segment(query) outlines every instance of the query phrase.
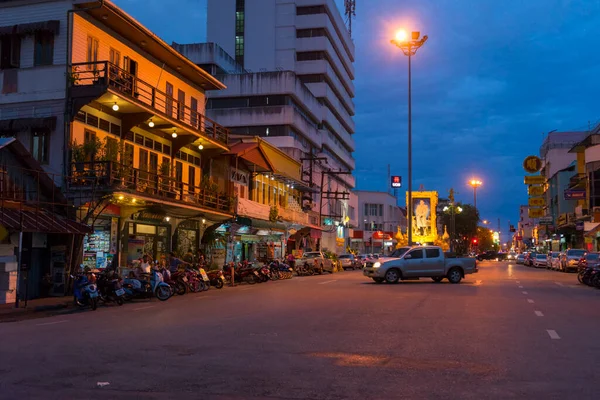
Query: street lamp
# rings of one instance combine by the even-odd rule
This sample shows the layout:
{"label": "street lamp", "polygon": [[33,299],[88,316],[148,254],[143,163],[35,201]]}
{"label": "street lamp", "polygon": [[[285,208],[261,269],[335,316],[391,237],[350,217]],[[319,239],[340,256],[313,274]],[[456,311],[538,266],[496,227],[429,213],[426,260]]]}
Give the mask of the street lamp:
{"label": "street lamp", "polygon": [[411,73],[411,58],[415,55],[417,51],[428,39],[427,34],[420,38],[420,32],[411,32],[410,40],[406,31],[401,30],[396,33],[395,38],[391,40],[391,43],[397,46],[408,58],[408,182],[407,195],[408,199],[407,206],[407,214],[408,246],[412,245],[412,216],[413,212],[412,207],[412,126]]}
{"label": "street lamp", "polygon": [[450,252],[454,252],[455,232],[455,217],[457,213],[459,214],[463,211],[462,207],[458,206],[455,206],[453,203],[449,205],[451,206],[445,206],[443,209],[444,212],[450,212],[451,218],[451,227],[450,248]]}
{"label": "street lamp", "polygon": [[474,197],[474,207],[477,212],[477,188],[481,186],[482,185],[482,181],[477,179],[472,179],[469,181],[469,185],[473,187]]}

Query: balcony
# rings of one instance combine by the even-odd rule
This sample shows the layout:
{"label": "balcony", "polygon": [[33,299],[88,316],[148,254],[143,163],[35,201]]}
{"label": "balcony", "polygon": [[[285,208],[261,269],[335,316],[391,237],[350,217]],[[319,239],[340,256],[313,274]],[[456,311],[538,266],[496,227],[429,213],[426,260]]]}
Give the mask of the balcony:
{"label": "balcony", "polygon": [[[270,220],[271,207],[270,205],[264,204],[251,200],[243,198],[238,198],[237,200],[236,213],[242,216],[264,220]],[[278,220],[289,222],[306,226],[309,225],[309,216],[291,203],[287,208],[277,204]]]}
{"label": "balcony", "polygon": [[178,203],[228,214],[232,213],[233,203],[230,197],[223,193],[213,190],[190,185],[169,176],[150,171],[125,166],[119,163],[107,161],[99,162],[81,162],[71,164],[71,174],[68,185],[71,193],[88,189],[91,195],[101,196],[111,192],[136,194],[142,197],[147,197],[149,201],[161,201]]}
{"label": "balcony", "polygon": [[216,147],[227,150],[229,130],[204,115],[135,76],[111,63],[106,61],[101,62],[81,63],[73,63],[69,77],[70,83],[70,95],[74,99],[75,113],[84,105],[96,101],[109,109],[114,105],[116,97],[126,101],[119,104],[119,112],[123,117],[124,133],[134,126],[152,119],[155,128],[144,127],[148,130],[164,136],[170,137],[174,129],[179,128],[179,135],[188,139],[182,145],[188,144],[197,141],[207,148]]}

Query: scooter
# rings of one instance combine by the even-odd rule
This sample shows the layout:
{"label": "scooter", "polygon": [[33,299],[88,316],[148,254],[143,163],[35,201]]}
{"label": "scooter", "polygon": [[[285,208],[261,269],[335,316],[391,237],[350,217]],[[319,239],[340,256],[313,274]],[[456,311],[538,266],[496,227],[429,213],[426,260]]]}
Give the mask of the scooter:
{"label": "scooter", "polygon": [[98,285],[99,298],[105,303],[113,301],[117,303],[121,307],[124,303],[125,291],[122,287],[120,278],[117,274],[115,270],[108,268],[99,274],[97,283]]}
{"label": "scooter", "polygon": [[75,279],[74,284],[74,301],[77,306],[81,307],[85,307],[89,305],[92,310],[96,310],[98,301],[98,293],[96,284],[92,281],[96,279],[92,273],[91,276],[92,278],[91,281],[87,274],[82,273],[76,277],[70,276]]}
{"label": "scooter", "polygon": [[[218,289],[220,289],[224,287],[225,281],[225,277],[222,270],[211,270],[207,272],[204,273],[206,274],[210,284]],[[203,270],[204,271],[205,270],[201,269],[201,274]]]}

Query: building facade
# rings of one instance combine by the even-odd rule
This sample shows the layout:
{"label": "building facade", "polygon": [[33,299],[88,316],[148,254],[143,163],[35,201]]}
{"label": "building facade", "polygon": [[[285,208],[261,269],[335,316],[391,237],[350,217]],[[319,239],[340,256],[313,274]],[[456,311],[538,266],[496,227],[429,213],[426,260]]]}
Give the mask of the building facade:
{"label": "building facade", "polygon": [[[318,192],[303,199],[302,208],[313,211],[313,222],[323,228],[322,248],[342,252],[350,231],[347,223],[349,194],[356,184],[351,172],[355,169],[354,152],[354,71],[354,46],[334,1],[319,1],[306,5],[301,1],[274,1],[247,2],[236,0],[208,1],[208,44],[174,45],[177,50],[196,63],[211,72],[217,72],[216,77],[228,87],[223,92],[210,94],[207,106],[209,116],[230,129],[233,137],[260,136],[302,163],[304,181],[312,188],[319,188]],[[340,238],[340,223],[344,233]],[[222,52],[231,55],[224,58]],[[239,73],[241,67],[246,73]]]}

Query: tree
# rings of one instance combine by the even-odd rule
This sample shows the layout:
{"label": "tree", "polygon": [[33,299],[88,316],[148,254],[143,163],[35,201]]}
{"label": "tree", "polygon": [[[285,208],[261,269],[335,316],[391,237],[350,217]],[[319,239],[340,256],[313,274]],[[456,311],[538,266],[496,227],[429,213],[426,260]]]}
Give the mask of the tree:
{"label": "tree", "polygon": [[[479,212],[471,205],[469,204],[455,203],[454,223],[454,251],[458,254],[467,254],[472,239],[477,236],[477,230],[479,219]],[[440,218],[442,222],[442,225],[449,227],[450,235],[452,238],[452,214],[450,210],[442,214]],[[462,211],[458,212],[459,207]]]}
{"label": "tree", "polygon": [[477,227],[478,249],[479,251],[496,250],[496,246],[493,240],[492,233],[489,228],[481,227]]}

